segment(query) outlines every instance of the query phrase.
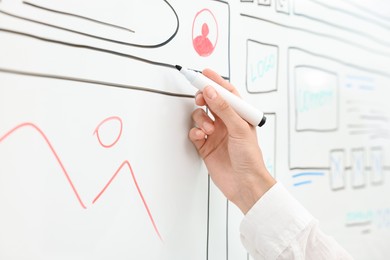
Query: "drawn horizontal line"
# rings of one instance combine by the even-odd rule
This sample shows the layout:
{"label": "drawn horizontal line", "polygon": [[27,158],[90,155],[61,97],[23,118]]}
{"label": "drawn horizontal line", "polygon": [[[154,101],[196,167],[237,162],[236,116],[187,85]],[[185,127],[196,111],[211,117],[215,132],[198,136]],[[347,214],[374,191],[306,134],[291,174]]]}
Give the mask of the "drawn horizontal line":
{"label": "drawn horizontal line", "polygon": [[305,176],[324,176],[324,173],[322,172],[304,172],[302,173],[298,173],[291,176],[294,178]]}
{"label": "drawn horizontal line", "polygon": [[372,224],[372,222],[370,221],[364,221],[360,222],[357,222],[345,223],[345,226],[348,227],[364,226],[367,226]]}
{"label": "drawn horizontal line", "polygon": [[65,15],[74,17],[89,21],[104,25],[127,31],[133,33],[135,33],[135,31],[131,29],[120,26],[113,24],[101,21],[87,17],[79,15],[61,11],[52,9],[35,4],[27,1],[23,1],[23,4],[39,9],[41,9],[47,11]]}
{"label": "drawn horizontal line", "polygon": [[361,115],[360,117],[361,119],[370,120],[384,121],[387,122],[389,121],[389,118],[385,116],[368,115]]}
{"label": "drawn horizontal line", "polygon": [[346,0],[342,0],[342,1],[347,3],[361,10],[362,11],[367,13],[375,17],[379,17],[384,20],[388,22],[390,21],[390,18],[383,15],[377,12],[375,12],[363,7],[360,5],[355,2],[357,1]]}
{"label": "drawn horizontal line", "polygon": [[156,44],[148,45],[144,45],[126,42],[111,39],[107,38],[82,32],[51,24],[43,22],[28,18],[18,15],[2,10],[0,10],[0,13],[15,18],[42,25],[45,26],[50,27],[61,30],[77,34],[92,38],[123,45],[142,48],[156,48],[161,47],[165,45],[171,41],[177,34],[179,29],[179,19],[176,12],[170,4],[165,0],[163,0],[172,10],[176,18],[177,23],[175,32],[166,40],[160,43]]}
{"label": "drawn horizontal line", "polygon": [[293,186],[296,186],[294,187],[305,185],[310,184],[313,182],[310,180],[306,180],[308,181],[297,182],[299,183],[294,183]]}
{"label": "drawn horizontal line", "polygon": [[307,29],[289,25],[282,24],[274,21],[267,20],[263,18],[252,15],[241,13],[240,15],[244,17],[250,18],[268,23],[278,26],[290,29],[301,31],[319,36],[328,38],[332,39],[357,47],[361,49],[369,52],[387,56],[389,57],[390,56],[390,52],[379,51],[376,49],[365,46],[352,41],[347,40],[343,38],[335,36],[329,34],[321,33]]}
{"label": "drawn horizontal line", "polygon": [[347,124],[347,128],[372,128],[376,129],[380,126],[372,124],[370,124],[372,125],[368,124]]}
{"label": "drawn horizontal line", "polygon": [[[31,34],[18,31],[11,30],[3,28],[0,27],[0,32],[8,33],[31,38],[38,40],[67,46],[72,47],[91,50],[110,54],[114,55],[128,58],[155,65],[176,69],[173,64],[162,63],[154,61],[149,60],[132,55],[127,54],[110,50],[106,49],[99,48],[86,45],[77,44],[46,38]],[[0,13],[2,12],[0,9]]]}
{"label": "drawn horizontal line", "polygon": [[350,28],[346,27],[333,23],[310,16],[302,13],[298,13],[294,11],[294,15],[303,17],[310,20],[325,24],[329,26],[355,34],[370,40],[374,42],[383,46],[388,47],[390,44],[389,42],[381,40],[380,38],[374,36],[363,32],[358,30],[354,30]]}
{"label": "drawn horizontal line", "polygon": [[386,29],[389,30],[390,30],[390,26],[389,26],[374,19],[370,18],[366,16],[363,16],[353,12],[351,12],[347,10],[328,5],[322,2],[315,0],[311,0],[311,1],[316,3],[317,4],[327,8],[331,10],[340,12],[351,16],[376,25]]}
{"label": "drawn horizontal line", "polygon": [[366,135],[370,134],[374,132],[373,130],[357,130],[353,131],[349,131],[349,134],[352,135]]}
{"label": "drawn horizontal line", "polygon": [[[150,64],[158,66],[165,67],[172,69],[176,71],[175,65],[150,60],[146,59],[136,56],[120,52],[114,51],[108,49],[104,49],[96,47],[91,46],[72,43],[56,40],[43,37],[23,32],[11,30],[3,28],[0,27],[0,32],[8,33],[13,34],[38,40],[47,42],[66,46],[71,47],[83,49],[88,49],[88,50],[100,52],[131,59]],[[225,80],[231,79],[227,76],[221,75]],[[2,12],[0,9],[0,13]]]}
{"label": "drawn horizontal line", "polygon": [[373,83],[374,81],[374,79],[370,77],[360,76],[352,75],[348,75],[345,77],[349,80],[353,80],[360,81],[370,82]]}
{"label": "drawn horizontal line", "polygon": [[[310,55],[319,57],[336,62],[346,66],[360,70],[371,73],[383,76],[390,79],[390,73],[383,71],[376,70],[366,67],[364,67],[350,63],[344,61],[339,59],[322,54],[309,51],[299,47],[290,47],[287,49],[292,50],[298,50],[305,53],[310,54]],[[389,55],[386,56],[390,57]],[[365,101],[360,101],[363,102]]]}
{"label": "drawn horizontal line", "polygon": [[322,170],[326,171],[330,170],[330,167],[290,167],[289,171],[290,170]]}
{"label": "drawn horizontal line", "polygon": [[46,74],[30,72],[14,70],[12,69],[0,68],[0,72],[14,74],[19,75],[36,77],[43,78],[47,78],[61,80],[76,82],[99,85],[118,88],[129,89],[133,90],[153,93],[158,94],[183,98],[194,98],[194,95],[181,94],[158,90],[130,85],[120,84],[108,82],[99,81],[87,79],[78,78],[70,77],[55,75]]}
{"label": "drawn horizontal line", "polygon": [[370,137],[370,139],[374,140],[375,139],[390,139],[390,134],[388,133],[381,133],[379,134],[372,134]]}

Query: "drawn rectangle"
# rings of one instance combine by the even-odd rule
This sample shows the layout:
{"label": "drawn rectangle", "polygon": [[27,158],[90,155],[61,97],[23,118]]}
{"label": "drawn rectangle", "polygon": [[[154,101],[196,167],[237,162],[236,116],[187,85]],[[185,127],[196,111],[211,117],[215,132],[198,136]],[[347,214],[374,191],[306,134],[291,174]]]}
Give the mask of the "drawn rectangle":
{"label": "drawn rectangle", "polygon": [[337,190],[345,188],[345,154],[344,150],[332,150],[329,155],[330,161],[330,185],[332,190]]}
{"label": "drawn rectangle", "polygon": [[258,140],[262,150],[264,162],[270,174],[275,178],[276,172],[276,134],[277,120],[276,114],[265,114],[267,119],[266,124],[259,129],[257,133]]}
{"label": "drawn rectangle", "polygon": [[270,6],[271,4],[271,0],[258,0],[258,5]]}
{"label": "drawn rectangle", "polygon": [[352,172],[351,177],[352,187],[355,188],[361,188],[365,186],[367,181],[367,179],[365,169],[365,152],[364,148],[360,148],[358,149],[352,149],[351,152],[351,158]]}
{"label": "drawn rectangle", "polygon": [[290,0],[275,0],[275,7],[277,12],[288,14],[290,13]]}
{"label": "drawn rectangle", "polygon": [[373,184],[382,184],[384,181],[384,171],[383,169],[384,151],[382,147],[374,147],[370,149],[370,158],[371,173],[370,177],[372,185]]}
{"label": "drawn rectangle", "polygon": [[338,106],[339,108],[338,99],[339,101],[338,92],[339,87],[337,74],[320,68],[309,66],[297,66],[294,71],[295,79],[295,102],[296,124],[296,131],[333,131],[337,130],[339,122],[338,121]]}
{"label": "drawn rectangle", "polygon": [[277,89],[278,65],[278,55],[279,53],[278,46],[269,44],[262,43],[252,40],[247,40],[247,51],[246,74],[246,85],[248,93],[262,93],[276,91]]}

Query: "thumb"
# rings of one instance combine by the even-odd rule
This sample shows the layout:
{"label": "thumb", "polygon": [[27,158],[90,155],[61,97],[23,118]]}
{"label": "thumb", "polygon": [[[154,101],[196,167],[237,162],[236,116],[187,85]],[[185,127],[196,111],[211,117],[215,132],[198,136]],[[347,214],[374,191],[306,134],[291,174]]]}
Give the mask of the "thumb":
{"label": "thumb", "polygon": [[244,129],[248,128],[248,123],[241,118],[234,110],[226,100],[224,100],[222,96],[211,86],[207,86],[203,91],[203,95],[206,102],[210,110],[221,119],[226,126],[230,134],[238,134],[242,133]]}

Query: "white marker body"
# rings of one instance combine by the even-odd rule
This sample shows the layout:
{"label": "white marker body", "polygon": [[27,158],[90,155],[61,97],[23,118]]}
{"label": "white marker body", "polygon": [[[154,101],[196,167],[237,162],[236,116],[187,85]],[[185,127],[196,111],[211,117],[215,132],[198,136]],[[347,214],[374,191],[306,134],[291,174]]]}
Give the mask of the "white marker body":
{"label": "white marker body", "polygon": [[194,87],[198,88],[201,92],[207,86],[212,86],[230,105],[237,113],[238,115],[249,123],[254,126],[262,126],[265,122],[264,113],[255,108],[246,102],[223,87],[213,81],[202,74],[188,69],[182,68],[180,71]]}

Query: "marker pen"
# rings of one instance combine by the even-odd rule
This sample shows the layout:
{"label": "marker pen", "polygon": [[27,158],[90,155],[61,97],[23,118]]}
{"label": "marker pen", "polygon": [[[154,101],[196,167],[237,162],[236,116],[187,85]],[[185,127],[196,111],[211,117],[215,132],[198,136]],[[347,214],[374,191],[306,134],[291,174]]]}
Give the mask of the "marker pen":
{"label": "marker pen", "polygon": [[207,86],[212,86],[231,106],[237,113],[238,115],[252,125],[260,127],[265,124],[266,120],[264,113],[258,110],[243,100],[226,89],[205,76],[201,73],[196,72],[192,70],[185,69],[178,65],[174,66],[180,71],[193,86],[197,88],[201,91]]}

